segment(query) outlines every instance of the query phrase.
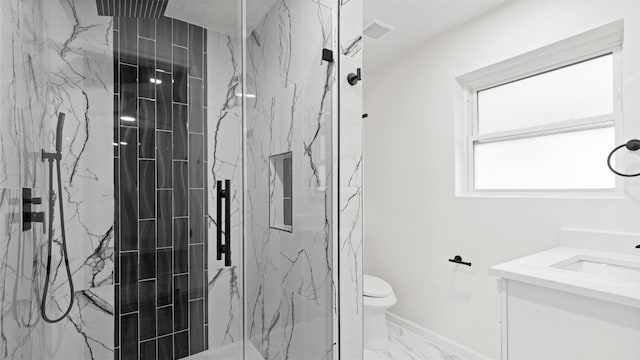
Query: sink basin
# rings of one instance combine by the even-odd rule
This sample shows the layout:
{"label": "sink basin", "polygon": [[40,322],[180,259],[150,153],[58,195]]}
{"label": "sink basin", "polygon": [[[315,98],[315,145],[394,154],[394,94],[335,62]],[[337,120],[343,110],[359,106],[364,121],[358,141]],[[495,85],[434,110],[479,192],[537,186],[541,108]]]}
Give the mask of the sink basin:
{"label": "sink basin", "polygon": [[581,273],[611,280],[629,282],[636,282],[640,283],[640,267],[636,264],[628,264],[603,258],[583,257],[570,259],[550,266],[554,268]]}

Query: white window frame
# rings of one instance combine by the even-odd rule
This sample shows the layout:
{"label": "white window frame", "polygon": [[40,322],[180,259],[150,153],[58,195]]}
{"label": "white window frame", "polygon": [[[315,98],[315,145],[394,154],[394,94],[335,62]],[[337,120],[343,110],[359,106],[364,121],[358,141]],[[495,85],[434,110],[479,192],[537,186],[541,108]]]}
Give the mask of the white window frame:
{"label": "white window frame", "polygon": [[[623,179],[616,177],[614,189],[498,189],[494,190],[475,189],[474,144],[502,141],[606,127],[614,125],[616,145],[623,142],[622,75],[622,56],[623,22],[621,20],[519,56],[455,78],[462,93],[462,108],[456,121],[464,124],[457,124],[456,161],[464,163],[456,166],[457,177],[456,195],[475,197],[540,197],[563,198],[624,198]],[[478,123],[478,93],[484,90],[572,65],[609,54],[613,55],[613,113],[605,115],[484,134],[479,134]],[[624,158],[617,153],[615,160],[622,167]]]}

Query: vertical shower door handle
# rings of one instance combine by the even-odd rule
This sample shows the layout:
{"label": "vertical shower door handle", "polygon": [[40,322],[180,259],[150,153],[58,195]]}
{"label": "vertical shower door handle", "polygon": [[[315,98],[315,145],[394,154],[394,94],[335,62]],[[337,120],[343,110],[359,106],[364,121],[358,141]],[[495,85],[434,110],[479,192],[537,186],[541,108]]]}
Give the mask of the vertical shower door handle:
{"label": "vertical shower door handle", "polygon": [[[220,180],[216,182],[217,194],[217,219],[216,223],[217,239],[217,260],[222,260],[223,254],[225,258],[225,266],[231,266],[231,193],[230,180],[226,180],[222,181]],[[223,214],[222,203],[224,200],[224,234],[222,228]],[[225,239],[223,243],[223,234]]]}

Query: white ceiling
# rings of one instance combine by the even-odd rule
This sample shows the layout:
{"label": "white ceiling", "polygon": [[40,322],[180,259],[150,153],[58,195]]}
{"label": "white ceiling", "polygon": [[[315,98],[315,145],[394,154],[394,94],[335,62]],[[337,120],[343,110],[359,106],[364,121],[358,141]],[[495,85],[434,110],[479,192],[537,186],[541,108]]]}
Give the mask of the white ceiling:
{"label": "white ceiling", "polygon": [[[234,36],[238,36],[240,7],[238,0],[169,0],[165,14],[170,17],[201,26],[209,30]],[[252,31],[263,18],[277,0],[246,0],[246,15],[248,32]]]}
{"label": "white ceiling", "polygon": [[508,0],[364,0],[364,26],[375,18],[395,27],[395,30],[378,40],[369,39],[365,37],[364,48],[364,65],[369,69],[374,68],[397,56],[410,51],[414,47],[441,33],[451,29],[480,15],[506,2]]}
{"label": "white ceiling", "polygon": [[[509,0],[364,0],[364,25],[374,19],[378,19],[395,27],[395,30],[378,40],[365,38],[364,65],[368,68],[373,68],[400,54],[408,52],[417,45],[442,32],[449,30]],[[234,36],[238,35],[238,0],[170,0],[165,15],[205,27],[210,30]],[[277,0],[247,0],[247,27],[249,32],[255,27]]]}

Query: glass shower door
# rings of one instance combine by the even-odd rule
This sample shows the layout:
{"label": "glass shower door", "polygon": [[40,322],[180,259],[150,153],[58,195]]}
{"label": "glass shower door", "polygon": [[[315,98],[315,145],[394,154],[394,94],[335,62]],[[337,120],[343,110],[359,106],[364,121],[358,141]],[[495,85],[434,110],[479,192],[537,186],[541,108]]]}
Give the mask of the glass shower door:
{"label": "glass shower door", "polygon": [[[0,2],[1,76],[0,99],[0,244],[2,251],[0,258],[0,359],[176,359],[189,357],[241,359],[243,350],[242,315],[242,172],[241,1],[196,0],[10,0]],[[57,190],[57,180],[50,177],[40,151],[54,152],[58,140],[62,191]],[[66,229],[70,278],[67,274],[61,233],[63,222]],[[44,296],[47,317],[57,319],[71,305],[70,313],[54,323],[45,322],[40,306]],[[34,221],[30,228],[23,226],[25,204],[32,208]],[[49,290],[46,297],[43,292],[49,248],[51,252]],[[53,213],[49,209],[49,181],[54,180]],[[229,181],[225,193],[218,191],[217,180]],[[61,112],[66,115],[58,137],[56,129]],[[35,200],[22,200],[25,187]],[[218,230],[222,225],[220,243],[228,247],[218,248]],[[218,260],[219,248],[229,255]],[[218,212],[218,201],[223,199],[222,214]],[[62,203],[64,215],[57,208]]]}
{"label": "glass shower door", "polygon": [[246,293],[245,316],[247,355],[260,359],[330,359],[337,355],[334,326],[336,307],[334,212],[334,133],[336,121],[336,63],[333,58],[337,58],[335,21],[337,2],[305,0],[284,0],[273,2],[248,2],[246,30],[245,155],[245,283]]}

